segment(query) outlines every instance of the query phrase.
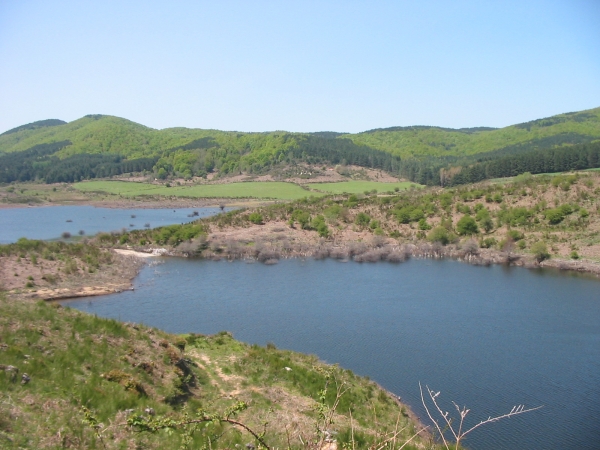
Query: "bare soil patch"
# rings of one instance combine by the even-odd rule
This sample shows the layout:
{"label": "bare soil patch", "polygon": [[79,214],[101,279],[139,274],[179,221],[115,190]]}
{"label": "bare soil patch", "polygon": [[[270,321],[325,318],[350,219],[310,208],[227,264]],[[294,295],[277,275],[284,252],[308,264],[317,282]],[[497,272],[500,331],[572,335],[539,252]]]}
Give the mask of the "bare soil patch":
{"label": "bare soil patch", "polygon": [[90,273],[84,261],[73,259],[77,269],[73,270],[72,262],[67,273],[67,262],[57,260],[49,261],[39,257],[36,261],[32,260],[31,255],[16,255],[0,257],[0,283],[3,289],[7,291],[10,298],[21,298],[50,300],[111,294],[117,292],[132,289],[132,281],[144,263],[140,256],[123,255],[113,252],[112,263],[104,264],[98,269]]}

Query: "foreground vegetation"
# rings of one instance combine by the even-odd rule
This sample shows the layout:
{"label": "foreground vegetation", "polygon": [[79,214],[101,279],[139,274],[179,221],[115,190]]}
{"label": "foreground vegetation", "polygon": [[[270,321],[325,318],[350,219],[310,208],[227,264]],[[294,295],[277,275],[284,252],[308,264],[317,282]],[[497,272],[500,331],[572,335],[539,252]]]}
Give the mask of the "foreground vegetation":
{"label": "foreground vegetation", "polygon": [[[376,442],[389,441],[381,448],[396,448],[415,434],[417,425],[409,416],[409,411],[374,383],[335,366],[324,365],[314,357],[277,349],[272,345],[262,347],[240,343],[224,332],[213,336],[191,335],[174,336],[142,325],[125,324],[84,314],[55,304],[9,301],[2,295],[0,299],[0,448],[115,448],[225,448],[267,445],[272,448],[323,448],[324,442],[334,439],[342,446],[366,448]],[[406,448],[434,448],[427,438],[416,437]]]}

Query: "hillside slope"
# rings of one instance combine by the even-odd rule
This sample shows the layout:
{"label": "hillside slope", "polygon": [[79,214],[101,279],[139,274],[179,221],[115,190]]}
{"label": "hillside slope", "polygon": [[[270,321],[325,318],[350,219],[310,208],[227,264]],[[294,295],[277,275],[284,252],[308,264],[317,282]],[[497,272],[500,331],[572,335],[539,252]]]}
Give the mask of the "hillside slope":
{"label": "hillside slope", "polygon": [[[337,367],[323,364],[315,357],[268,347],[252,346],[236,341],[225,331],[214,336],[195,335],[174,336],[142,325],[126,324],[89,315],[53,304],[7,300],[0,292],[0,449],[41,449],[45,448],[110,449],[136,448],[155,449],[259,447],[258,441],[240,423],[252,429],[271,448],[324,448],[325,429],[335,431],[339,444],[350,445],[352,435],[361,448],[382,440],[399,425],[403,429],[397,440],[409,439],[417,424],[409,416],[409,411],[374,383]],[[410,448],[423,448],[427,438],[417,437]],[[334,383],[344,383],[344,394],[338,398]],[[199,426],[183,425],[187,420],[199,420]],[[338,399],[337,411],[330,410]]]}
{"label": "hillside slope", "polygon": [[[293,133],[282,131],[259,133],[228,132],[215,130],[176,128],[157,130],[117,117],[100,115],[89,115],[69,123],[51,120],[18,127],[0,135],[0,169],[5,165],[14,167],[19,164],[14,155],[40,146],[62,142],[67,143],[52,155],[62,159],[82,155],[100,154],[131,160],[148,159],[135,167],[151,168],[159,177],[175,176],[188,178],[218,171],[220,175],[244,173],[264,173],[279,165],[294,164],[300,162],[314,164],[350,164],[381,169],[423,184],[439,184],[439,170],[450,165],[468,165],[482,159],[493,159],[537,150],[587,143],[600,139],[600,108],[590,110],[564,114],[498,129],[485,128],[453,129],[426,126],[400,127],[372,130],[356,134],[322,133]],[[34,160],[24,163],[23,175],[17,175],[4,181],[36,179],[46,179],[45,170],[35,170]],[[81,170],[60,181],[76,181],[80,179],[107,175]],[[87,156],[81,157],[68,166],[77,167],[86,163]],[[112,171],[116,174],[136,170],[123,166]],[[60,180],[54,175],[51,180]],[[5,158],[12,153],[10,160]]]}
{"label": "hillside slope", "polygon": [[453,130],[437,127],[409,127],[373,130],[346,136],[357,143],[395,154],[404,158],[443,157],[451,156],[458,157],[490,152],[524,151],[539,148],[547,148],[557,145],[583,143],[600,138],[600,107],[590,110],[563,114],[499,129],[490,129],[482,128]]}

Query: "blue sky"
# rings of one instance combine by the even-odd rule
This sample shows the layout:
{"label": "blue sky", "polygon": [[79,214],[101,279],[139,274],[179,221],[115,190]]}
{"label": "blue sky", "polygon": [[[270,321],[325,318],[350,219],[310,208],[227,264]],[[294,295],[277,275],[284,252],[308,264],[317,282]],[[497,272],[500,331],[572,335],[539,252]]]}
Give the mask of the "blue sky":
{"label": "blue sky", "polygon": [[600,106],[600,0],[376,1],[155,1],[70,1],[0,0],[0,132],[32,121],[53,118],[71,121],[88,114],[114,114],[157,129],[178,126],[246,131],[316,131],[327,130],[355,132],[384,126],[435,125],[448,127],[503,126],[557,114]]}

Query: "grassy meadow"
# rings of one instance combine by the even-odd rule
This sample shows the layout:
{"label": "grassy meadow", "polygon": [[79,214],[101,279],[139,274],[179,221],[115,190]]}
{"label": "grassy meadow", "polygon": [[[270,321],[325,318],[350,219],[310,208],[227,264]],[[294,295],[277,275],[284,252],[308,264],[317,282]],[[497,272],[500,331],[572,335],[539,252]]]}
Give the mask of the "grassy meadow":
{"label": "grassy meadow", "polygon": [[361,194],[367,191],[371,192],[375,190],[380,193],[399,190],[398,191],[409,189],[413,186],[418,187],[421,185],[409,182],[402,182],[390,183],[367,181],[348,181],[350,182],[327,183],[313,183],[308,186],[310,189],[333,194],[341,194],[345,193],[354,194]]}
{"label": "grassy meadow", "polygon": [[145,183],[114,181],[90,181],[73,184],[74,188],[83,193],[96,193],[100,192],[127,197],[154,196],[195,198],[247,198],[289,200],[296,200],[309,196],[320,196],[326,194],[334,194],[351,193],[360,194],[366,191],[371,192],[375,190],[379,192],[402,191],[418,185],[414,183],[406,182],[388,183],[368,181],[355,181],[332,183],[315,183],[306,185],[306,189],[294,183],[282,182],[244,182],[221,184],[214,184],[187,186],[168,186]]}
{"label": "grassy meadow", "polygon": [[251,198],[285,200],[296,200],[311,195],[317,196],[322,194],[310,192],[293,183],[277,182],[242,182],[238,183],[167,187],[163,185],[155,185],[147,183],[140,183],[113,181],[91,181],[73,184],[74,187],[82,192],[101,192],[128,197],[149,196],[181,197],[190,198]]}

